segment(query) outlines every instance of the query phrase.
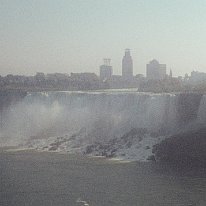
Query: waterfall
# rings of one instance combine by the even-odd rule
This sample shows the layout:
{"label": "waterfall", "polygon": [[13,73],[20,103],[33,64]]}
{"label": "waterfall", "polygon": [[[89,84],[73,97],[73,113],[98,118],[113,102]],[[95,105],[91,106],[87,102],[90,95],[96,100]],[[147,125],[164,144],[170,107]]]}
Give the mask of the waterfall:
{"label": "waterfall", "polygon": [[197,115],[197,119],[200,124],[205,124],[206,120],[206,95],[203,95],[201,99]]}
{"label": "waterfall", "polygon": [[204,122],[206,118],[206,97],[199,94],[155,94],[131,92],[37,92],[35,93],[30,93],[19,101],[12,104],[1,113],[1,120],[3,123],[1,127],[0,139],[12,140],[13,143],[19,143],[25,139],[34,138],[39,138],[46,139],[50,137],[59,137],[67,135],[71,136],[78,133],[82,135],[82,142],[90,141],[91,142],[104,142],[114,138],[118,138],[129,132],[133,129],[145,129],[160,136],[173,133],[190,124],[197,122]]}

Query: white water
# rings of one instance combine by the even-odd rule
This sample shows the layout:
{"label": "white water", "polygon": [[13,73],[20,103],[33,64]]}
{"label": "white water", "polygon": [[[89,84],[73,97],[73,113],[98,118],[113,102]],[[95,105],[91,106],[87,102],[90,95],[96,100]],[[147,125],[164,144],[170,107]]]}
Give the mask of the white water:
{"label": "white water", "polygon": [[[184,118],[186,121],[180,124],[181,114],[179,96],[174,94],[148,94],[124,91],[102,92],[63,92],[33,93],[29,94],[21,101],[17,104],[13,105],[3,112],[1,116],[2,120],[1,131],[1,144],[19,145],[20,144],[41,149],[49,149],[51,144],[63,141],[58,147],[56,151],[83,152],[88,145],[99,143],[103,144],[116,137],[120,138],[127,133],[133,128],[146,128],[147,132],[138,141],[138,138],[131,139],[132,146],[128,148],[120,145],[122,141],[115,142],[116,154],[123,155],[129,158],[133,155],[133,159],[145,159],[151,154],[152,146],[162,139],[162,136],[166,136],[179,130],[187,125],[197,121],[204,122],[206,118],[206,97],[203,96],[199,105],[188,105],[188,101],[194,101],[190,98],[185,101],[183,97],[183,106],[188,107],[198,107],[197,114],[197,118],[191,118],[191,114],[187,114]],[[156,137],[151,137],[154,132]],[[186,112],[191,111],[189,108]]]}

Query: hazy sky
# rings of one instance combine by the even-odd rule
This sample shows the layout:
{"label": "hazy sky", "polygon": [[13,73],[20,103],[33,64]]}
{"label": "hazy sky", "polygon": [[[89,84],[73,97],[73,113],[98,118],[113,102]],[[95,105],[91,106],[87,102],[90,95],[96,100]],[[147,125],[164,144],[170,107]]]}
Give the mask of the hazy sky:
{"label": "hazy sky", "polygon": [[145,74],[146,63],[153,58],[167,64],[167,69],[172,68],[175,76],[196,70],[206,72],[206,0],[0,0],[0,74],[4,75],[8,73],[21,74],[34,74],[38,71],[47,73],[54,72],[62,72],[66,73],[75,72],[92,72],[99,73],[99,65],[101,65],[103,57],[108,57],[112,59],[113,71],[117,74],[121,74],[121,61],[125,48],[130,48],[134,63],[134,74],[141,73]]}

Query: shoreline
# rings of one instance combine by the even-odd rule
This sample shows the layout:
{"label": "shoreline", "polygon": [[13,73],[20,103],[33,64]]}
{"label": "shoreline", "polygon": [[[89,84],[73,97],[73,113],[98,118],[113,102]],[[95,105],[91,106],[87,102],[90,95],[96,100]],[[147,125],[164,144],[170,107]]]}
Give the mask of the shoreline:
{"label": "shoreline", "polygon": [[103,156],[83,155],[85,154],[72,153],[61,151],[50,151],[40,150],[33,148],[20,148],[16,146],[9,146],[7,147],[0,147],[0,154],[1,152],[6,153],[10,153],[29,152],[37,153],[56,154],[60,155],[73,156],[80,157],[90,159],[101,159],[105,160],[109,162],[129,163],[136,162],[151,162],[149,161],[145,161],[131,160],[127,160],[123,159],[116,157],[118,158],[110,158]]}

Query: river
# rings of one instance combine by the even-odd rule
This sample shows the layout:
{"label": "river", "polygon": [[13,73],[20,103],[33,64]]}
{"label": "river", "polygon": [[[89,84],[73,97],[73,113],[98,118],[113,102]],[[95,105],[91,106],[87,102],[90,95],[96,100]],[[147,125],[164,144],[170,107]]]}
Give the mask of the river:
{"label": "river", "polygon": [[10,151],[0,150],[0,206],[79,206],[77,205],[90,206],[206,206],[206,176],[205,170],[190,170],[174,168],[167,165],[160,165],[156,163],[141,162],[126,162],[113,160],[109,160],[104,158],[91,158],[83,156],[46,152],[26,151]]}

